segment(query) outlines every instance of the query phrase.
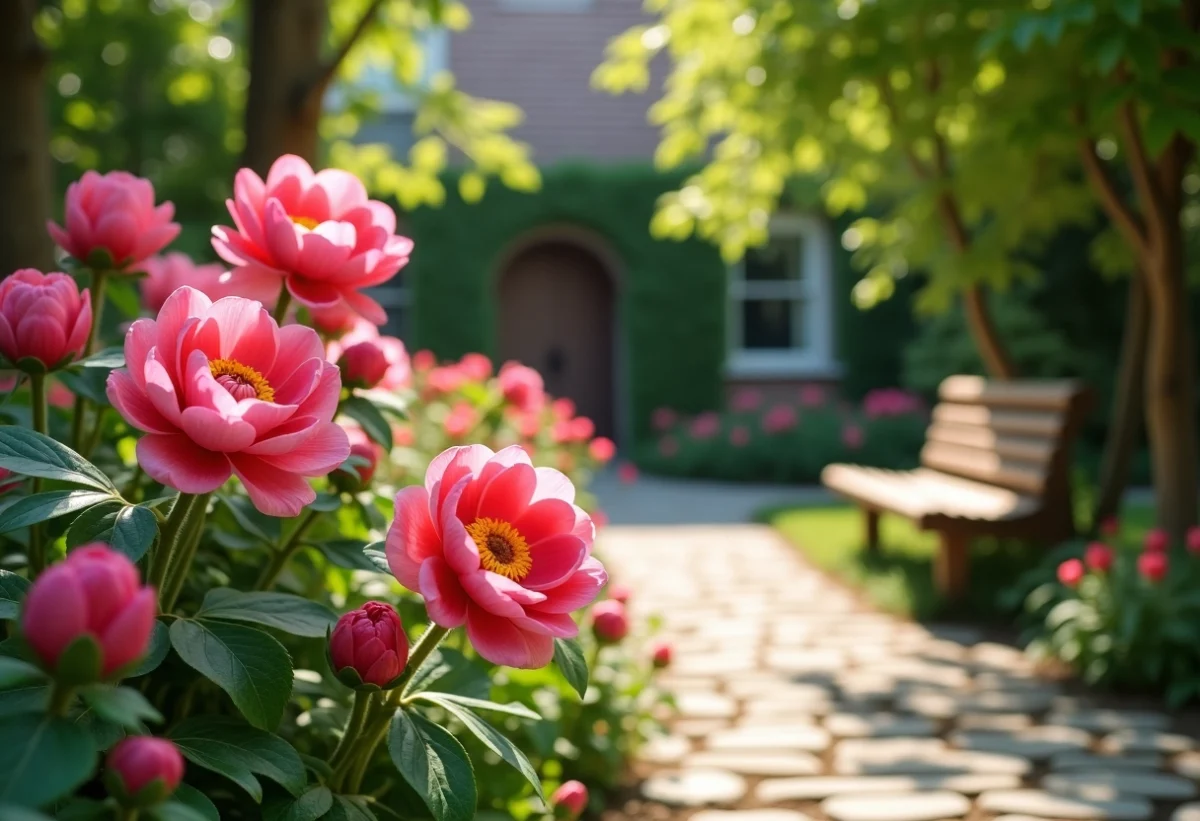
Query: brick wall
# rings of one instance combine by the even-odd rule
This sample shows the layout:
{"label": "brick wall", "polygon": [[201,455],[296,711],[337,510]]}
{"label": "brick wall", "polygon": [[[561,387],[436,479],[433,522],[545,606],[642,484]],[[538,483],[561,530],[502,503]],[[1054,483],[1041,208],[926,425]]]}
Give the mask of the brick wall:
{"label": "brick wall", "polygon": [[461,89],[473,95],[515,103],[523,109],[526,119],[515,135],[533,146],[535,161],[543,165],[563,159],[647,160],[653,155],[658,133],[646,123],[646,110],[657,96],[661,77],[655,79],[648,94],[614,96],[592,89],[589,76],[602,59],[606,43],[615,35],[646,19],[641,10],[641,0],[466,0],[474,20],[469,30],[450,37],[449,65]]}

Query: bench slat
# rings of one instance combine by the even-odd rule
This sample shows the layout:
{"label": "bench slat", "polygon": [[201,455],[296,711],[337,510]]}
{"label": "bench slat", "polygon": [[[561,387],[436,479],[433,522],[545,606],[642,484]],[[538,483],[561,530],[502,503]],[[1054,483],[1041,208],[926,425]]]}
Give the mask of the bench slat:
{"label": "bench slat", "polygon": [[927,432],[927,440],[989,451],[994,453],[1003,459],[1031,463],[1036,466],[1047,466],[1055,454],[1056,447],[1054,440],[1046,438],[1007,436],[987,427],[957,425],[945,423],[934,423]]}
{"label": "bench slat", "polygon": [[1068,410],[1073,400],[1083,389],[1081,383],[1075,380],[1020,380],[1004,382],[991,382],[977,376],[952,376],[943,381],[939,389],[939,400],[949,402],[1018,409],[1037,409],[1064,412]]}
{"label": "bench slat", "polygon": [[992,410],[983,406],[943,403],[935,406],[932,416],[935,423],[945,423],[968,426],[976,426],[989,428],[1001,434],[1020,436],[1034,436],[1055,438],[1061,435],[1064,419],[1059,413],[1008,411]]}
{"label": "bench slat", "polygon": [[897,513],[919,522],[928,517],[936,516],[944,518],[978,521],[1003,521],[1030,515],[1038,509],[1036,500],[1013,491],[924,468],[911,471],[894,471],[847,464],[831,464],[821,474],[822,483],[831,489],[869,508]]}
{"label": "bench slat", "polygon": [[1005,459],[994,452],[936,442],[927,442],[921,453],[921,462],[923,466],[942,472],[1033,494],[1039,494],[1044,490],[1047,470],[1032,464]]}

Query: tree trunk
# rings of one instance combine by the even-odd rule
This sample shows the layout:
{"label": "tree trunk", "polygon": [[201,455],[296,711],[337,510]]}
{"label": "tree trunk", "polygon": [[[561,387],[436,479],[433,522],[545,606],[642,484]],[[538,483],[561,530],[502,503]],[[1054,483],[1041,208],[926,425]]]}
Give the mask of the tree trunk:
{"label": "tree trunk", "polygon": [[255,0],[251,7],[249,64],[251,73],[244,123],[246,140],[243,157],[243,164],[264,176],[272,163],[281,154],[296,154],[312,164],[316,162],[319,143],[318,131],[324,88],[313,83],[321,68],[322,48],[328,14],[328,0]]}
{"label": "tree trunk", "polygon": [[1146,378],[1146,420],[1150,443],[1158,522],[1176,541],[1181,541],[1187,528],[1197,523],[1198,481],[1197,413],[1194,350],[1183,256],[1183,239],[1178,210],[1172,208],[1172,218],[1159,228],[1161,238],[1145,270],[1152,322],[1149,333]]}
{"label": "tree trunk", "polygon": [[1092,524],[1092,532],[1105,519],[1119,515],[1122,496],[1129,480],[1132,460],[1143,425],[1143,407],[1145,400],[1145,377],[1150,316],[1149,300],[1142,272],[1134,270],[1130,280],[1123,339],[1101,469],[1099,486]]}
{"label": "tree trunk", "polygon": [[37,0],[3,0],[0,5],[0,121],[7,125],[0,129],[0,223],[0,276],[6,276],[17,268],[32,267],[49,270],[54,266],[53,245],[44,226],[51,215],[52,186],[47,117],[44,102],[44,74],[47,58],[31,27]]}

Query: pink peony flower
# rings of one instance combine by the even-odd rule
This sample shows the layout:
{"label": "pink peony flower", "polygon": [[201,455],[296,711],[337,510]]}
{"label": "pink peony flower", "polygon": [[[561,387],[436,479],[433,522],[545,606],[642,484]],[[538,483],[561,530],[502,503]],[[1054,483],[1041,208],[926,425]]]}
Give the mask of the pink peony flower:
{"label": "pink peony flower", "polygon": [[632,462],[621,462],[617,468],[617,475],[620,482],[624,484],[631,484],[637,481],[639,474],[638,468]]}
{"label": "pink peony flower", "polygon": [[201,292],[214,301],[227,296],[239,296],[259,301],[269,308],[274,306],[279,292],[278,284],[275,280],[251,277],[240,277],[218,264],[196,264],[184,253],[173,252],[145,259],[142,266],[148,276],[139,283],[143,305],[150,313],[157,314],[169,295],[182,286],[189,286]]}
{"label": "pink peony flower", "polygon": [[657,669],[664,669],[670,665],[673,657],[673,649],[671,644],[660,639],[652,644],[650,650],[650,654],[653,667]]}
{"label": "pink peony flower", "polygon": [[1086,572],[1082,561],[1073,558],[1063,561],[1059,566],[1057,570],[1057,577],[1060,583],[1069,588],[1074,588],[1080,583]]}
{"label": "pink peony flower", "polygon": [[602,564],[590,555],[595,531],[590,517],[574,503],[574,487],[567,477],[553,468],[534,468],[524,450],[516,445],[495,453],[481,444],[448,449],[433,460],[426,473],[424,486],[406,487],[396,495],[395,517],[387,537],[386,552],[391,570],[402,585],[423,594],[431,620],[445,628],[466,625],[468,639],[484,658],[497,664],[530,669],[544,666],[553,658],[554,637],[575,637],[579,631],[570,613],[591,603],[608,580]]}
{"label": "pink peony flower", "polygon": [[434,368],[427,373],[426,387],[436,394],[447,394],[458,390],[466,382],[466,377],[456,365],[448,365]]}
{"label": "pink peony flower", "polygon": [[347,348],[337,362],[346,386],[370,389],[378,386],[388,371],[389,364],[383,349],[370,340],[353,344]]}
{"label": "pink peony flower", "polygon": [[632,596],[632,591],[629,586],[621,583],[615,583],[610,585],[607,591],[607,598],[621,602],[623,604],[627,604]]}
{"label": "pink peony flower", "polygon": [[654,430],[661,433],[666,431],[675,425],[678,420],[678,415],[673,409],[665,407],[659,407],[653,413],[651,419],[651,423]]}
{"label": "pink peony flower", "polygon": [[756,410],[760,407],[763,401],[763,393],[757,389],[745,387],[737,390],[733,395],[730,405],[731,409],[737,412],[748,412]]}
{"label": "pink peony flower", "polygon": [[1193,526],[1186,531],[1185,542],[1185,546],[1189,553],[1195,555],[1200,554],[1200,526]]}
{"label": "pink peony flower", "polygon": [[[366,376],[376,376],[379,363],[377,353],[381,354],[387,365],[380,378],[370,386],[391,391],[407,389],[412,383],[412,366],[404,343],[398,338],[381,335],[377,327],[357,316],[350,329],[338,339],[330,342],[326,348],[326,359],[331,362],[337,362],[353,347],[366,343],[375,351],[360,351],[358,355],[364,354],[374,360]],[[344,375],[344,381],[351,381],[348,375]]]}
{"label": "pink peony flower", "polygon": [[546,400],[543,380],[540,374],[534,369],[514,361],[509,361],[502,366],[498,377],[499,387],[506,401],[526,412],[536,412],[541,410]]}
{"label": "pink peony flower", "polygon": [[1137,564],[1139,572],[1142,576],[1152,583],[1157,583],[1163,580],[1169,571],[1169,560],[1166,552],[1145,552],[1139,555]]}
{"label": "pink peony flower", "polygon": [[860,449],[864,443],[865,435],[861,426],[855,423],[851,422],[845,424],[842,429],[841,436],[843,444],[848,448],[852,450]]}
{"label": "pink peony flower", "polygon": [[148,736],[128,736],[119,741],[108,753],[106,761],[107,771],[117,780],[122,799],[136,799],[139,793],[157,781],[161,784],[160,792],[150,798],[156,802],[173,793],[178,787],[182,779],[185,767],[183,757],[176,745],[168,739]]}
{"label": "pink peony flower", "polygon": [[551,401],[551,412],[554,418],[565,421],[573,418],[576,413],[576,406],[573,400],[569,398],[558,398]]}
{"label": "pink peony flower", "polygon": [[764,432],[772,435],[785,432],[795,427],[798,420],[798,416],[794,408],[788,405],[775,405],[764,414],[761,421],[761,427]]}
{"label": "pink peony flower", "polygon": [[1147,532],[1143,545],[1144,550],[1148,552],[1165,552],[1169,546],[1170,538],[1167,532],[1160,528],[1156,528]]}
{"label": "pink peony flower", "polygon": [[[92,311],[90,293],[86,288],[81,294],[73,278],[61,273],[44,274],[34,269],[20,269],[0,281],[0,352],[13,365],[43,373],[72,361],[82,354],[92,327]],[[22,365],[20,360],[29,360]]]}
{"label": "pink peony flower", "polygon": [[422,349],[413,354],[412,361],[412,366],[415,371],[422,373],[430,370],[436,366],[437,362],[436,358],[432,351],[426,349]]}
{"label": "pink peony flower", "polygon": [[595,424],[590,418],[583,416],[579,416],[569,421],[570,441],[575,442],[585,442],[591,439],[595,433]]}
{"label": "pink peony flower", "polygon": [[493,365],[491,361],[486,355],[479,353],[468,353],[463,356],[458,363],[460,371],[471,381],[482,382],[487,380],[492,375]]}
{"label": "pink peony flower", "polygon": [[100,677],[107,677],[141,658],[147,650],[157,611],[157,597],[153,588],[140,586],[137,568],[128,558],[105,545],[97,543],[72,550],[64,560],[45,571],[31,587],[24,603],[20,626],[25,639],[51,672],[57,667],[61,654],[78,638],[89,636],[100,649]]}
{"label": "pink peony flower", "polygon": [[592,609],[593,625],[593,632],[601,642],[610,643],[619,642],[627,636],[630,626],[625,606],[621,601],[614,599],[607,599],[596,604]]}
{"label": "pink peony flower", "polygon": [[469,402],[461,401],[455,404],[442,425],[447,435],[454,439],[462,439],[476,426],[479,420],[477,411]]}
{"label": "pink peony flower", "polygon": [[415,434],[411,425],[406,424],[402,425],[393,425],[393,436],[394,444],[399,447],[409,447],[413,445],[415,441]]}
{"label": "pink peony flower", "polygon": [[730,442],[734,447],[741,448],[749,444],[751,438],[749,430],[745,426],[739,425],[734,427],[730,432]]}
{"label": "pink peony flower", "polygon": [[350,456],[365,460],[367,464],[356,464],[351,467],[353,476],[341,470],[332,476],[339,489],[354,492],[368,485],[371,481],[378,467],[379,462],[386,456],[386,452],[382,446],[370,439],[359,426],[346,426],[345,430],[350,444]]}
{"label": "pink peony flower", "polygon": [[378,326],[387,322],[384,309],[361,290],[388,282],[407,262],[414,243],[396,233],[395,213],[384,203],[368,199],[364,185],[352,174],[335,168],[314,173],[305,160],[287,154],[274,161],[265,182],[249,169],[241,169],[235,177],[234,198],[226,203],[236,227],[213,227],[213,246],[221,258],[255,276],[272,276],[285,282],[291,295],[308,308],[319,310],[347,307]]}
{"label": "pink peony flower", "polygon": [[564,445],[573,441],[574,435],[570,420],[560,420],[554,422],[551,427],[551,439],[555,444]]}
{"label": "pink peony flower", "polygon": [[1100,542],[1095,542],[1088,545],[1085,551],[1084,562],[1088,569],[1101,573],[1107,573],[1112,567],[1114,560],[1114,551],[1107,545]]}
{"label": "pink peony flower", "polygon": [[827,396],[825,388],[822,385],[810,384],[801,387],[799,393],[799,401],[801,406],[813,408],[822,407],[826,402]]}
{"label": "pink peony flower", "polygon": [[[369,323],[343,303],[323,308],[310,307],[308,311],[313,325],[326,336],[336,338],[351,331],[361,322],[365,322],[373,328],[377,327],[373,323]],[[278,278],[271,276],[265,279],[275,291],[275,296],[272,300],[272,304],[276,301],[279,293]]]}
{"label": "pink peony flower", "polygon": [[658,443],[657,449],[661,456],[667,458],[671,458],[678,454],[680,447],[678,442],[675,438],[668,436],[664,436]]}
{"label": "pink peony flower", "polygon": [[519,434],[526,439],[531,439],[537,436],[542,427],[542,421],[539,413],[534,412],[532,413],[522,413],[517,418],[517,426]]}
{"label": "pink peony flower", "polygon": [[720,430],[721,423],[720,418],[715,412],[706,412],[700,414],[693,419],[689,428],[690,433],[693,438],[699,440],[704,440],[709,439],[716,435]]}
{"label": "pink peony flower", "polygon": [[111,402],[131,425],[147,433],[137,443],[138,463],[152,479],[185,493],[207,493],[215,490],[236,473],[257,508],[268,515],[292,517],[316,497],[305,477],[324,476],[339,466],[350,453],[345,431],[332,421],[342,387],[338,370],[324,359],[324,350],[314,329],[298,325],[279,326],[258,302],[232,296],[213,302],[196,290],[184,286],[169,297],[157,318],[134,321],[125,338],[126,369],[111,373],[106,391]]}
{"label": "pink peony flower", "polygon": [[590,457],[599,463],[606,463],[612,460],[616,453],[616,448],[612,440],[605,437],[597,437],[590,442],[588,448]]}
{"label": "pink peony flower", "polygon": [[94,267],[123,269],[140,263],[172,242],[180,232],[180,225],[172,221],[175,207],[169,201],[155,207],[155,193],[151,182],[123,171],[115,171],[102,175],[89,169],[78,181],[68,185],[65,206],[65,228],[49,221],[46,228],[57,245],[77,260]]}
{"label": "pink peony flower", "polygon": [[550,801],[556,817],[565,821],[572,821],[580,816],[587,807],[589,796],[587,787],[579,781],[573,780],[562,783],[552,796]]}
{"label": "pink peony flower", "polygon": [[916,395],[904,390],[896,388],[882,388],[870,391],[863,399],[862,406],[864,414],[869,418],[875,418],[904,415],[918,412],[922,406],[921,400]]}
{"label": "pink peony flower", "polygon": [[329,656],[332,671],[339,675],[349,667],[362,683],[385,687],[403,672],[407,664],[409,652],[408,640],[399,615],[392,605],[376,601],[368,601],[359,609],[345,613],[340,617],[329,638]]}

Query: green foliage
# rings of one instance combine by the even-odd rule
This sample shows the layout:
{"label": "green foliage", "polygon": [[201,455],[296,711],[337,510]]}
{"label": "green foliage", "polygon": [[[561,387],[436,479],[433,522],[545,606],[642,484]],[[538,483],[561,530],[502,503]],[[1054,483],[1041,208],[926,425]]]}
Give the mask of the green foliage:
{"label": "green foliage", "polygon": [[554,662],[567,680],[582,699],[586,693],[589,678],[588,666],[579,642],[574,640],[555,639]]}
{"label": "green foliage", "polygon": [[256,776],[263,776],[282,786],[295,796],[303,791],[307,778],[302,761],[293,747],[281,738],[228,717],[212,716],[195,716],[173,727],[168,736],[192,764],[218,773],[232,780],[258,802],[262,801],[262,786]]}
{"label": "green foliage", "polygon": [[448,731],[421,716],[404,711],[398,711],[392,720],[388,737],[388,750],[396,767],[409,786],[416,791],[432,813],[435,821],[469,821],[476,813],[476,787],[474,771],[463,747]]}
{"label": "green foliage", "polygon": [[0,720],[0,805],[7,804],[35,807],[43,805],[68,793],[91,776],[98,756],[91,739],[82,725],[65,718],[35,714],[23,714]]}

